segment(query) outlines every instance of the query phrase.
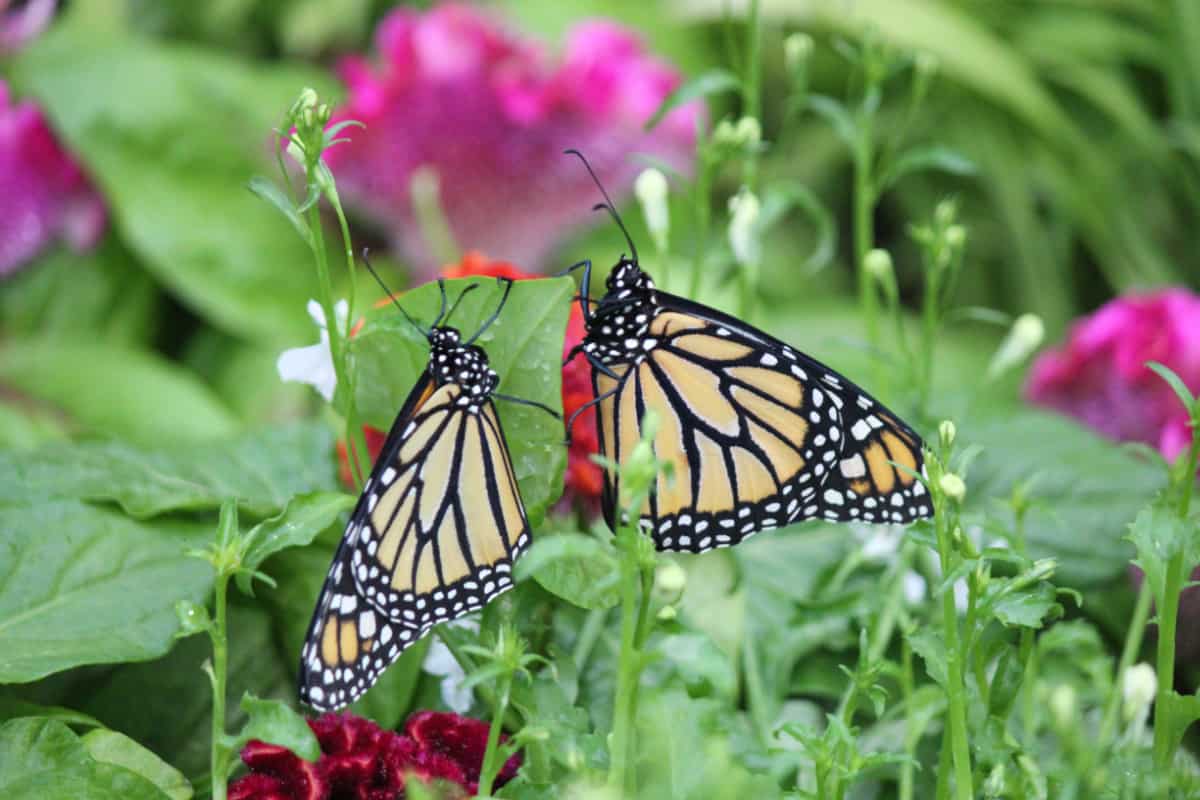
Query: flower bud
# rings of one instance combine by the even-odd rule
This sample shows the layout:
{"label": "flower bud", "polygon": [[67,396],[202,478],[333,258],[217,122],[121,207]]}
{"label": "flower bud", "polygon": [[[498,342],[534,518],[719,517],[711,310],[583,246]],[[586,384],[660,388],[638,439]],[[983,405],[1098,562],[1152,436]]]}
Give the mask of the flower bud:
{"label": "flower bud", "polygon": [[811,55],[814,45],[812,37],[804,33],[793,33],[785,38],[783,45],[785,67],[789,73],[795,73],[803,67]]}
{"label": "flower bud", "polygon": [[938,227],[944,228],[954,223],[957,213],[956,203],[951,200],[943,200],[936,205],[934,212],[934,220]]}
{"label": "flower bud", "polygon": [[678,614],[677,610],[674,605],[666,605],[659,610],[656,616],[659,621],[668,622],[674,621],[677,618]]}
{"label": "flower bud", "polygon": [[1068,684],[1060,684],[1052,690],[1048,703],[1052,718],[1059,729],[1067,730],[1074,727],[1077,707],[1077,694],[1074,688]]}
{"label": "flower bud", "polygon": [[894,271],[892,259],[887,250],[877,248],[871,250],[864,256],[863,267],[871,276],[881,284],[890,283],[894,277]]}
{"label": "flower bud", "polygon": [[741,146],[750,149],[757,147],[761,141],[761,123],[754,117],[743,116],[737,123],[734,129],[734,133]]}
{"label": "flower bud", "polygon": [[1127,668],[1122,676],[1121,682],[1123,706],[1123,715],[1127,723],[1144,714],[1154,700],[1157,692],[1157,676],[1153,666],[1143,662]]}
{"label": "flower bud", "polygon": [[967,237],[967,232],[965,227],[961,225],[955,224],[949,226],[944,233],[946,245],[953,251],[960,251],[965,245]]}
{"label": "flower bud", "polygon": [[655,589],[665,594],[672,596],[678,595],[686,587],[687,575],[685,570],[675,562],[668,561],[661,564],[655,571]]}
{"label": "flower bud", "polygon": [[942,491],[948,498],[957,502],[961,502],[964,498],[966,489],[965,484],[961,477],[953,473],[947,472],[939,479],[939,485]]}
{"label": "flower bud", "polygon": [[1026,313],[1017,318],[991,360],[986,373],[989,378],[994,378],[1020,364],[1040,346],[1045,336],[1045,327],[1041,318],[1034,314]]}
{"label": "flower bud", "polygon": [[941,447],[946,450],[953,446],[956,436],[956,427],[954,422],[950,420],[943,420],[939,425],[938,430]]}
{"label": "flower bud", "polygon": [[304,87],[290,109],[289,114],[293,117],[300,115],[314,108],[318,102],[318,96],[315,90],[310,87]]}
{"label": "flower bud", "polygon": [[652,167],[644,170],[637,177],[634,184],[634,192],[640,204],[647,227],[659,251],[667,251],[669,230],[668,183],[666,178],[660,170]]}
{"label": "flower bud", "polygon": [[728,230],[729,240],[734,257],[738,264],[744,266],[757,266],[761,261],[761,247],[760,232],[758,226],[761,208],[758,198],[749,190],[743,187],[738,194],[730,198],[729,207],[731,218]]}

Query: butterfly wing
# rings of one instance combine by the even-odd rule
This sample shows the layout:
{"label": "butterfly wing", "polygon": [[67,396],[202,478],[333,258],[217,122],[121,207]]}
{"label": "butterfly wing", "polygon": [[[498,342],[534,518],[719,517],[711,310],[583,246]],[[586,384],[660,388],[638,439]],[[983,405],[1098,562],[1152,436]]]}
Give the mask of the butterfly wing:
{"label": "butterfly wing", "polygon": [[432,380],[421,380],[398,417],[349,522],[317,604],[302,654],[300,685],[301,699],[321,710],[343,707],[361,696],[387,666],[434,625],[474,611],[511,586],[511,564],[529,542],[529,528],[498,416],[490,399],[468,404],[456,402],[464,392],[454,383],[434,388]]}
{"label": "butterfly wing", "polygon": [[[659,308],[649,326],[647,356],[637,364],[609,365],[616,378],[593,369],[595,395],[613,394],[598,404],[597,424],[603,454],[620,463],[640,438],[640,421],[648,409],[656,412],[660,424],[653,443],[657,457],[673,464],[674,480],[662,475],[640,511],[640,524],[651,532],[659,549],[697,551],[733,545],[755,532],[807,519],[908,522],[931,513],[928,498],[912,473],[892,466],[893,461],[921,473],[920,438],[875,399],[836,372],[774,338],[716,310],[664,293],[655,295]],[[606,470],[603,505],[610,524],[614,523],[619,489],[616,475]]]}

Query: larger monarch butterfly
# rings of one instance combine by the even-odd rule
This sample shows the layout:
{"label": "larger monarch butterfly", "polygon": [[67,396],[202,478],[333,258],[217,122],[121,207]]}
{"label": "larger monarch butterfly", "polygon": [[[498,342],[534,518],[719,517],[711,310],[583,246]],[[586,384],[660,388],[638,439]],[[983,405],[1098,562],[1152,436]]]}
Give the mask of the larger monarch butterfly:
{"label": "larger monarch butterfly", "polygon": [[[567,150],[582,159],[605,199],[598,207],[609,211],[626,237],[632,257],[622,256],[607,278],[607,291],[593,309],[589,298],[590,260],[570,268],[585,267],[579,301],[588,333],[568,359],[583,354],[591,365],[599,444],[604,455],[620,464],[640,438],[642,416],[653,409],[660,423],[653,443],[657,458],[673,463],[674,480],[662,475],[639,511],[639,524],[650,533],[659,549],[697,552],[734,545],[753,533],[808,519],[904,523],[932,515],[932,504],[918,476],[923,470],[920,437],[903,421],[854,383],[814,359],[750,325],[714,309],[658,290],[650,276],[640,268],[635,246],[591,167],[578,151]],[[615,524],[619,502],[618,474],[606,469],[602,506],[609,525]]]}
{"label": "larger monarch butterfly", "polygon": [[299,698],[318,710],[333,710],[357,700],[401,653],[434,626],[475,611],[512,586],[511,567],[530,542],[530,530],[493,397],[539,406],[557,417],[557,413],[541,404],[496,393],[499,379],[476,340],[499,317],[513,282],[500,278],[505,287],[499,306],[474,335],[464,341],[458,330],[444,324],[458,301],[448,309],[445,286],[441,280],[442,304],[437,320],[424,333],[430,345],[430,360],[396,418],[344,532],[321,591],[302,650],[299,677]]}

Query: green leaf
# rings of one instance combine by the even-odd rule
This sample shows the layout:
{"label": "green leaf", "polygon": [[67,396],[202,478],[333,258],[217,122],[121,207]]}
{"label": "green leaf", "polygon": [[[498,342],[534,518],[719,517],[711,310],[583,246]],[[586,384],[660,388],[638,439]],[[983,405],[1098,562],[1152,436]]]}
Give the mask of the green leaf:
{"label": "green leaf", "polygon": [[741,91],[741,83],[737,76],[726,70],[718,68],[712,68],[686,81],[670,93],[663,101],[655,112],[647,121],[644,127],[646,131],[652,130],[675,108],[701,98],[724,93]]}
{"label": "green leaf", "polygon": [[730,703],[736,699],[738,684],[734,664],[716,645],[708,635],[695,632],[666,633],[652,643],[652,650],[661,656],[646,669],[647,678],[654,684],[661,684],[672,678],[680,682],[690,697],[710,697]]}
{"label": "green leaf", "polygon": [[827,121],[844,144],[853,150],[858,136],[858,127],[849,110],[839,101],[831,97],[820,95],[811,95],[808,99],[808,107],[818,115]]}
{"label": "green leaf", "polygon": [[141,776],[155,785],[171,800],[189,800],[193,795],[193,788],[184,775],[153,753],[123,734],[108,729],[96,729],[82,736],[81,740],[91,756],[98,762],[116,765]]}
{"label": "green leaf", "polygon": [[[366,694],[350,707],[351,712],[370,719],[384,728],[395,728],[402,722],[411,707],[422,672],[422,665],[431,643],[431,637],[426,636],[408,648],[384,672]],[[309,604],[315,604],[315,594]]]}
{"label": "green leaf", "polygon": [[581,608],[599,610],[613,608],[619,601],[619,586],[615,578],[619,566],[612,547],[591,536],[577,533],[539,533],[529,550],[515,566],[515,577],[518,581],[532,578],[547,591]]}
{"label": "green leaf", "polygon": [[70,341],[10,340],[0,347],[0,381],[59,408],[88,430],[145,444],[193,442],[227,436],[236,431],[236,420],[227,408],[194,375],[149,352],[96,342]]}
{"label": "green leaf", "polygon": [[1140,460],[1069,419],[1044,412],[1025,410],[960,426],[960,440],[982,446],[982,453],[972,465],[967,504],[970,511],[980,514],[994,502],[991,498],[1011,496],[1014,487],[1037,477],[1030,495],[1033,504],[1025,520],[1027,541],[1033,558],[1054,556],[1058,561],[1057,574],[1063,584],[1077,587],[1101,583],[1125,572],[1133,552],[1125,538],[1127,525],[1163,485],[1162,473],[1152,464]]}
{"label": "green leaf", "polygon": [[[479,340],[500,380],[498,392],[543,403],[554,409],[561,409],[561,361],[564,331],[575,284],[570,279],[520,280],[514,285],[503,313]],[[360,333],[350,343],[356,371],[357,407],[366,422],[387,432],[428,361],[428,348],[424,339],[392,306],[371,310]],[[536,530],[549,504],[561,495],[561,480],[566,458],[563,426],[542,410],[499,400],[495,401],[530,523]],[[497,307],[504,290],[491,278],[447,281],[447,292],[454,298],[471,282],[479,285],[457,307],[452,322],[465,336],[472,336]],[[404,294],[401,302],[409,314],[426,325],[436,317],[441,302],[437,284],[430,283]]]}
{"label": "green leaf", "polygon": [[314,762],[320,758],[321,752],[316,737],[302,716],[280,701],[261,699],[248,692],[241,701],[241,708],[250,716],[237,737],[237,749],[251,740],[259,740],[284,747],[307,761]]}
{"label": "green leaf", "polygon": [[[357,498],[340,492],[318,492],[294,497],[280,514],[255,526],[244,538],[251,544],[242,559],[242,566],[249,571],[257,570],[268,557],[285,549],[308,544],[319,534],[334,524],[341,514],[354,506]],[[252,594],[250,573],[237,573],[236,579],[239,589],[248,594]]]}
{"label": "green leaf", "polygon": [[29,507],[0,507],[0,561],[8,566],[0,578],[0,683],[23,683],[79,665],[151,659],[167,651],[179,626],[174,605],[181,600],[197,602],[207,595],[213,578],[209,566],[183,554],[183,541],[113,513],[66,500]]}
{"label": "green leaf", "polygon": [[974,175],[977,171],[975,165],[961,153],[941,145],[928,145],[913,148],[902,153],[886,170],[880,180],[880,186],[885,189],[893,185],[903,177],[909,174],[922,171],[938,171],[959,176]]}
{"label": "green leaf", "polygon": [[41,719],[15,719],[0,726],[0,795],[7,800],[170,800],[169,796],[146,778],[119,765],[100,762],[93,758],[78,737],[63,722]]}
{"label": "green leaf", "polygon": [[[212,692],[201,666],[212,657],[209,637],[195,637],[178,641],[167,656],[150,662],[123,665],[115,669],[92,675],[75,689],[55,699],[85,711],[155,752],[189,776],[199,775],[209,768]],[[292,672],[299,660],[284,659],[279,648],[282,635],[271,627],[271,618],[263,609],[242,604],[240,595],[230,597],[229,630],[228,697],[239,698],[246,692],[291,702],[297,697]],[[235,702],[227,704],[227,730],[236,731],[248,716]]]}
{"label": "green leaf", "polygon": [[0,721],[6,721],[11,719],[35,717],[45,719],[53,719],[77,727],[102,727],[103,723],[88,715],[70,708],[40,705],[11,696],[0,696]]}
{"label": "green leaf", "polygon": [[185,447],[177,446],[138,447],[121,442],[94,442],[48,445],[32,452],[0,452],[0,506],[26,504],[29,498],[113,501],[134,517],[147,517],[175,510],[205,510],[218,508],[225,497],[238,497],[241,508],[257,516],[279,512],[295,494],[334,487],[333,438],[325,424],[307,423],[264,429],[240,438]]}
{"label": "green leaf", "polygon": [[1003,594],[995,602],[992,608],[994,615],[1005,625],[1013,625],[1040,629],[1046,616],[1056,609],[1061,612],[1061,607],[1056,601],[1056,593],[1054,588],[1049,582],[1042,582],[1033,586]]}
{"label": "green leaf", "polygon": [[1195,558],[1195,547],[1191,542],[1187,525],[1171,510],[1159,503],[1155,503],[1140,512],[1131,526],[1129,539],[1137,550],[1136,564],[1142,569],[1155,597],[1162,598],[1165,590],[1168,562],[1178,554],[1185,553],[1187,564],[1193,564],[1199,559]]}
{"label": "green leaf", "polygon": [[933,680],[943,687],[947,684],[948,679],[945,642],[941,632],[927,625],[905,635],[914,652],[918,654],[925,663],[926,671]]}
{"label": "green leaf", "polygon": [[1181,695],[1174,691],[1170,691],[1165,698],[1165,704],[1160,708],[1156,708],[1155,725],[1164,725],[1167,729],[1168,752],[1174,753],[1179,747],[1188,728],[1195,722],[1200,719],[1200,695]]}
{"label": "green leaf", "polygon": [[301,85],[328,85],[319,73],[277,65],[261,69],[221,52],[127,35],[115,28],[96,30],[82,10],[69,14],[15,60],[11,76],[20,93],[37,100],[69,150],[80,158],[105,195],[115,228],[155,275],[195,311],[230,333],[279,341],[303,335],[308,327],[303,304],[315,294],[315,270],[307,268],[311,255],[276,211],[244,189],[248,180],[267,165],[272,130]]}
{"label": "green leaf", "polygon": [[1182,403],[1187,413],[1191,414],[1196,407],[1196,399],[1180,377],[1168,367],[1160,363],[1152,361],[1147,362],[1146,366],[1160,376],[1170,386]]}
{"label": "green leaf", "polygon": [[312,238],[308,225],[300,215],[300,211],[293,202],[277,184],[263,176],[255,176],[248,182],[248,188],[252,193],[266,201],[281,212],[306,244],[310,243]]}

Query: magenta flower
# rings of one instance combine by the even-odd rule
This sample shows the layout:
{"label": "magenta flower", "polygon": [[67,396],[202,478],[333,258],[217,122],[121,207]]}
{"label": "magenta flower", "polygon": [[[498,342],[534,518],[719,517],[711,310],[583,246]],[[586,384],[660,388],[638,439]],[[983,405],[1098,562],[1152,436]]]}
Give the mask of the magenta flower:
{"label": "magenta flower", "polygon": [[690,166],[696,124],[702,112],[697,104],[677,108],[650,133],[642,126],[680,80],[675,70],[648,54],[635,35],[612,23],[597,21],[580,25],[569,35],[560,61],[548,59],[537,44],[508,34],[483,12],[466,5],[444,4],[424,13],[398,8],[381,23],[375,35],[380,62],[374,67],[361,57],[346,58],[339,69],[350,97],[335,119],[360,119],[367,127],[344,132],[351,140],[327,153],[347,203],[387,230],[395,247],[427,276],[438,268],[412,212],[410,182],[415,170],[426,166],[439,177],[441,204],[456,242],[464,249],[483,250],[492,257],[538,268],[557,242],[573,228],[590,219],[597,192],[579,163],[561,153],[570,146],[585,152],[614,197],[628,193],[640,165],[630,156],[643,152],[686,172]]}
{"label": "magenta flower", "polygon": [[0,0],[0,55],[14,52],[43,31],[52,19],[57,5],[57,0],[29,0],[22,5],[18,4],[16,8],[10,10],[11,0]]}
{"label": "magenta flower", "polygon": [[0,190],[0,276],[10,273],[33,257],[54,240],[62,239],[75,250],[85,250],[95,245],[105,229],[106,214],[104,204],[77,163],[60,145],[37,107],[28,101],[10,106],[7,84],[0,80],[0,173],[4,182]]}
{"label": "magenta flower", "polygon": [[1026,395],[1032,403],[1061,411],[1114,440],[1144,442],[1157,448],[1167,459],[1174,459],[1190,442],[1187,412],[1168,385],[1144,364],[1155,360],[1173,369],[1193,393],[1200,390],[1200,297],[1182,288],[1117,298],[1074,325],[1064,346],[1042,354],[1033,365],[1026,388]]}

